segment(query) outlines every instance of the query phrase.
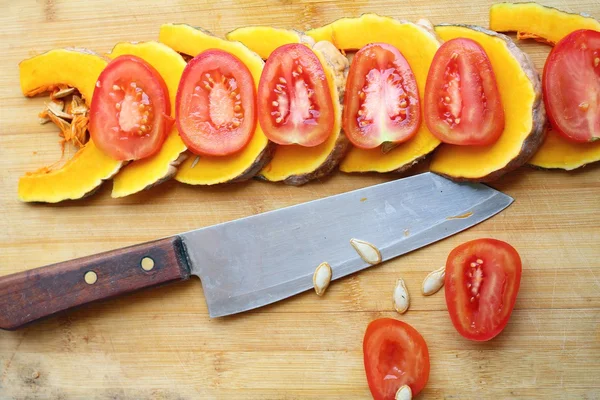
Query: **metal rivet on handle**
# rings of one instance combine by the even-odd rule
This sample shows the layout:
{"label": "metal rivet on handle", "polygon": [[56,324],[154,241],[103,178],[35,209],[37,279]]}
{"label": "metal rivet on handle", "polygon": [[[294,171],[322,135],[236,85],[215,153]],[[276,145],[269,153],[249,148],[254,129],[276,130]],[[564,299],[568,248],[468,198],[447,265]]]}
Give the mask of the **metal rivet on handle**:
{"label": "metal rivet on handle", "polygon": [[96,283],[98,278],[97,274],[93,271],[87,271],[84,275],[84,279],[87,284],[92,285]]}
{"label": "metal rivet on handle", "polygon": [[146,271],[150,271],[154,268],[155,264],[153,259],[149,257],[143,257],[141,261],[141,268]]}

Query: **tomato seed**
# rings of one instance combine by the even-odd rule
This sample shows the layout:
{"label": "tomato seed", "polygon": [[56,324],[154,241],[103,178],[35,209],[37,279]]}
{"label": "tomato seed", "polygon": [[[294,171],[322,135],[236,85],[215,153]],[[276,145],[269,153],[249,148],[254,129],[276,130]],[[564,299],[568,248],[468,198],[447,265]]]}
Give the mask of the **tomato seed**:
{"label": "tomato seed", "polygon": [[589,104],[587,102],[584,102],[580,103],[578,107],[583,111],[587,111],[589,107]]}
{"label": "tomato seed", "polygon": [[595,59],[594,57],[594,67],[598,67],[600,64],[600,58],[596,57]]}

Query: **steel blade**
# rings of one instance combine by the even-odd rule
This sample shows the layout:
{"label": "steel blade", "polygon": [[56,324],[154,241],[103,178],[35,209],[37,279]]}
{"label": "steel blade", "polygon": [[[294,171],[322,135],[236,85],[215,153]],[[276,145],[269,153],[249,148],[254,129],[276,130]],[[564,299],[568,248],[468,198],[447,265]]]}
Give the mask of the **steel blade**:
{"label": "steel blade", "polygon": [[361,259],[349,242],[353,237],[371,243],[379,249],[384,261],[424,246],[459,232],[496,214],[511,204],[512,198],[483,184],[456,183],[429,172],[418,175],[373,186],[310,202],[188,232],[181,235],[191,264],[192,273],[200,277],[211,317],[219,317],[252,309],[272,303],[313,288],[312,276],[317,266],[325,260],[332,266],[334,280],[371,266]]}

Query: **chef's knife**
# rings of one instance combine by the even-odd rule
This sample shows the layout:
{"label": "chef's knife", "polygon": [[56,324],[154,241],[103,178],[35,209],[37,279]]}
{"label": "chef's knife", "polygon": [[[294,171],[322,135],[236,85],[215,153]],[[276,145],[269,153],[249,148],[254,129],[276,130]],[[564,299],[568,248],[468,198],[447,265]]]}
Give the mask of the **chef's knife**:
{"label": "chef's knife", "polygon": [[461,231],[494,215],[511,204],[512,198],[485,185],[469,183],[454,183],[430,172],[418,175],[196,230],[155,241],[85,257],[10,275],[0,278],[0,329],[14,329],[41,318],[87,303],[166,283],[188,279],[192,275],[197,275],[201,280],[210,316],[215,317],[233,314],[263,306],[311,289],[313,272],[320,263],[328,261],[333,271],[333,280],[372,266],[363,260],[350,243],[353,238],[367,242],[379,248],[383,261],[401,255]]}

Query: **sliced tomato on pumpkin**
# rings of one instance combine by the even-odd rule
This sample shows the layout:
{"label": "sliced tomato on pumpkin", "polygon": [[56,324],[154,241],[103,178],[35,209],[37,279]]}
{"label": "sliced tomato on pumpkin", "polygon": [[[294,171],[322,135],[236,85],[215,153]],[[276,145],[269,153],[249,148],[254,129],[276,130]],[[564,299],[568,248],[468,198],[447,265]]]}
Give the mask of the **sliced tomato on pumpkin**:
{"label": "sliced tomato on pumpkin", "polygon": [[543,86],[544,100],[549,118],[554,129],[569,140],[579,142],[589,142],[600,139],[600,32],[589,30],[577,30],[568,35],[558,42],[549,55],[544,68],[543,79]]}
{"label": "sliced tomato on pumpkin", "polygon": [[520,285],[522,269],[521,260],[516,250],[506,242],[486,238],[467,242],[457,247],[449,254],[446,265],[445,278],[445,296],[448,309],[453,324],[459,333],[465,338],[477,341],[483,341],[490,340],[501,332],[506,325],[512,312]]}
{"label": "sliced tomato on pumpkin", "polygon": [[302,146],[313,147],[325,142],[332,132],[334,125],[334,116],[333,101],[325,73],[319,59],[310,48],[302,44],[286,44],[273,51],[267,60],[259,82],[258,95],[258,116],[259,122],[266,136],[273,142],[283,145],[297,144]]}
{"label": "sliced tomato on pumpkin", "polygon": [[483,48],[473,40],[465,38],[457,38],[445,42],[436,52],[427,77],[425,93],[425,119],[427,126],[434,135],[444,143],[459,145],[488,145],[494,143],[504,131],[504,112],[494,73],[489,59]]}
{"label": "sliced tomato on pumpkin", "polygon": [[201,53],[189,61],[182,75],[176,98],[176,120],[180,136],[188,148],[195,154],[217,156],[223,156],[235,153],[245,147],[252,137],[256,126],[255,86],[253,78],[245,64],[233,55],[223,50],[211,49]]}
{"label": "sliced tomato on pumpkin", "polygon": [[117,160],[137,160],[154,154],[160,149],[173,123],[170,113],[170,105],[168,89],[160,74],[150,65],[139,57],[124,54],[112,60],[99,76],[93,95],[90,113],[89,132],[94,143],[105,153]]}
{"label": "sliced tomato on pumpkin", "polygon": [[416,329],[404,322],[388,318],[382,318],[371,322],[366,329],[363,343],[364,363],[368,384],[374,400],[393,400],[399,388],[405,384],[411,388],[413,396],[417,395],[425,386],[428,380],[430,369],[429,354],[426,342]]}
{"label": "sliced tomato on pumpkin", "polygon": [[374,148],[385,142],[400,143],[406,141],[416,134],[421,122],[421,114],[419,96],[415,76],[407,61],[397,48],[391,45],[383,43],[373,43],[365,46],[356,53],[352,61],[346,85],[344,105],[343,124],[345,133],[354,146],[366,149]]}

